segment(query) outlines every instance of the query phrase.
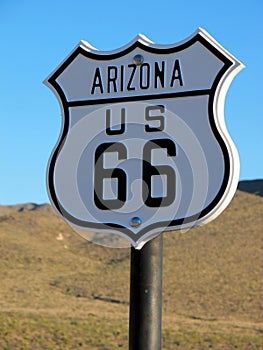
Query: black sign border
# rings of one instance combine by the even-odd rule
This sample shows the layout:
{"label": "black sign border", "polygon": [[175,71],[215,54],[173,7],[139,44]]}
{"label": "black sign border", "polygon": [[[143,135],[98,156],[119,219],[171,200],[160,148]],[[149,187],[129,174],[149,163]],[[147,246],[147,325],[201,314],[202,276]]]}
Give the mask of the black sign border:
{"label": "black sign border", "polygon": [[[61,216],[69,222],[78,227],[83,229],[87,228],[96,230],[107,231],[111,228],[130,238],[132,242],[137,243],[141,241],[143,236],[147,237],[147,241],[153,237],[151,235],[147,236],[150,231],[160,228],[160,232],[165,231],[169,226],[169,230],[178,229],[183,225],[192,223],[204,217],[214,209],[218,205],[225,193],[229,183],[230,173],[230,155],[226,145],[215,123],[213,109],[216,91],[221,80],[230,67],[234,65],[234,62],[198,32],[189,40],[177,46],[169,48],[157,48],[153,46],[147,46],[138,40],[129,47],[121,51],[109,54],[100,54],[85,50],[82,46],[78,46],[72,53],[50,77],[47,81],[56,91],[63,107],[64,117],[63,129],[55,149],[52,154],[49,164],[47,179],[47,183],[51,199],[55,207]],[[208,111],[210,126],[218,143],[220,146],[223,154],[225,165],[225,169],[222,184],[217,194],[210,204],[200,212],[185,218],[181,218],[170,221],[158,222],[150,225],[141,230],[138,229],[138,233],[134,233],[128,228],[118,224],[112,223],[94,223],[78,219],[71,215],[62,205],[56,195],[54,183],[54,177],[55,163],[62,148],[69,130],[69,108],[74,106],[95,105],[110,103],[115,103],[126,100],[124,102],[155,99],[196,96],[209,95]],[[168,93],[145,96],[135,96],[95,100],[67,101],[66,97],[62,89],[56,80],[61,74],[75,59],[78,55],[82,55],[88,58],[102,61],[115,59],[123,56],[133,51],[134,49],[139,48],[147,52],[168,54],[175,53],[184,50],[197,42],[200,43],[225,64],[219,72],[215,79],[211,89],[172,93]]]}

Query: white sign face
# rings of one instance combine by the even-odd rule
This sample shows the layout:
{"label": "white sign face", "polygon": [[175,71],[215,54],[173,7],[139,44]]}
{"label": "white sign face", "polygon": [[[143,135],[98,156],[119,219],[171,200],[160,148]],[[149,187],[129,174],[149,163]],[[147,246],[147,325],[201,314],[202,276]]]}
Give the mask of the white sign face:
{"label": "white sign face", "polygon": [[115,51],[107,52],[98,51],[82,40],[76,48],[46,81],[59,98],[63,114],[63,123],[60,136],[49,161],[47,179],[50,200],[57,212],[75,229],[84,236],[86,232],[108,233],[125,237],[135,248],[141,248],[143,244],[162,231],[185,229],[211,221],[223,211],[235,193],[239,175],[239,161],[236,149],[226,130],[223,111],[225,94],[232,79],[243,66],[202,29],[198,29],[190,38],[176,45],[156,45],[140,34],[128,45]]}

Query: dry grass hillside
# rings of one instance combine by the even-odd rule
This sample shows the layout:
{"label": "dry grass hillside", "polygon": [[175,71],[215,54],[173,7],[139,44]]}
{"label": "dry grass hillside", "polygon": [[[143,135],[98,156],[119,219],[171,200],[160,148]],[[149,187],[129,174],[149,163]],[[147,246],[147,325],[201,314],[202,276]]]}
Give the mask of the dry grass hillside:
{"label": "dry grass hillside", "polygon": [[[129,268],[129,249],[110,249],[85,241],[75,233],[52,212],[46,207],[41,210],[6,210],[0,206],[0,350],[49,350],[104,349],[111,350],[128,348]],[[263,197],[238,191],[235,197],[225,212],[213,222],[203,227],[186,232],[164,233],[163,322],[163,349],[170,350],[240,349],[244,350],[263,349]]]}

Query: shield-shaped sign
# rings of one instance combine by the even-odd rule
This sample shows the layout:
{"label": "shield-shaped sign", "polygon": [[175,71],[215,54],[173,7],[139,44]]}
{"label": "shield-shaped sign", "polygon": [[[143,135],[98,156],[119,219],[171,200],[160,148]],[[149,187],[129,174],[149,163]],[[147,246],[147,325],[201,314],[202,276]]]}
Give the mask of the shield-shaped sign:
{"label": "shield-shaped sign", "polygon": [[224,100],[228,85],[243,65],[230,54],[202,29],[198,29],[190,38],[174,45],[156,45],[140,34],[129,44],[115,51],[106,52],[98,51],[83,40],[45,82],[56,94],[62,107],[63,121],[60,136],[51,156],[48,166],[47,181],[50,200],[57,212],[75,229],[84,236],[89,231],[124,236],[135,248],[141,248],[143,244],[162,231],[185,229],[208,222],[218,216],[229,203],[236,189],[239,173],[239,161],[236,149],[226,129],[224,121]]}

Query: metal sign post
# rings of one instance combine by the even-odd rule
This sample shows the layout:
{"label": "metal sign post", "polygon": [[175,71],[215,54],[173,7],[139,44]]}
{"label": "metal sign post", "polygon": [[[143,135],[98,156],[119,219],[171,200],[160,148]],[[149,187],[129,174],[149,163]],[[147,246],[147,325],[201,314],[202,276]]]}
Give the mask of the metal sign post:
{"label": "metal sign post", "polygon": [[129,350],[161,350],[162,328],[162,271],[163,249],[163,235],[161,234],[145,244],[141,250],[131,249],[130,282],[130,316],[129,339]]}

